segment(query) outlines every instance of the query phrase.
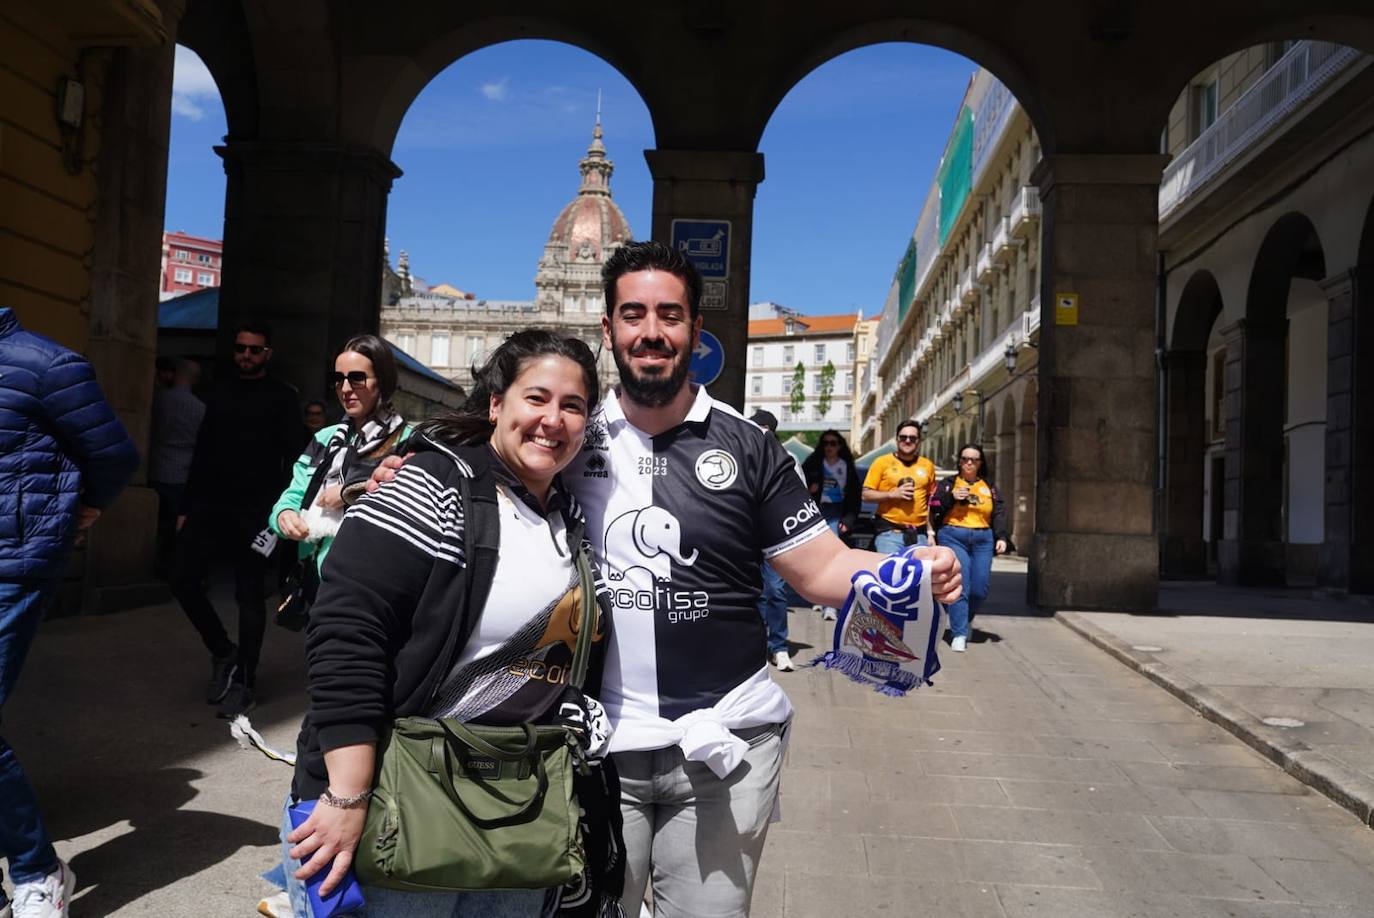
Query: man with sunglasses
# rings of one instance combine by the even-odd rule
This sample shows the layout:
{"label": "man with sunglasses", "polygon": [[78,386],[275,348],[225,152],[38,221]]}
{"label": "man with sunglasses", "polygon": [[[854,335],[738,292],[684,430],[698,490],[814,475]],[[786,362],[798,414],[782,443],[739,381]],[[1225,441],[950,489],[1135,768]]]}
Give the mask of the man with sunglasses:
{"label": "man with sunglasses", "polygon": [[[273,354],[267,325],[248,323],[238,329],[233,348],[234,376],[219,383],[211,394],[197,439],[178,528],[177,558],[170,587],[211,655],[211,676],[205,697],[208,704],[218,704],[217,715],[230,719],[254,706],[253,683],[266,622],[265,576],[269,559],[253,547],[272,505],[289,479],[291,466],[305,437],[296,390],[266,372]],[[235,572],[235,597],[239,608],[238,643],[231,640],[207,595],[207,577],[216,561],[227,561]]]}
{"label": "man with sunglasses", "polygon": [[898,425],[895,452],[878,458],[869,468],[863,484],[862,500],[878,504],[874,550],[887,553],[899,552],[909,545],[927,545],[928,506],[929,498],[937,482],[935,467],[930,459],[920,455],[921,427],[915,419],[907,419]]}

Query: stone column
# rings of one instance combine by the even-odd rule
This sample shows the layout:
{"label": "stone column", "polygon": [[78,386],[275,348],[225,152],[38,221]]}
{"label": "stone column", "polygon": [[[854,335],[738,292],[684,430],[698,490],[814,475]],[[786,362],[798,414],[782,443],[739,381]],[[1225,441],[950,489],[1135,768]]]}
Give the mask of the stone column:
{"label": "stone column", "polygon": [[[174,45],[169,42],[162,48],[114,48],[103,78],[105,101],[97,118],[102,136],[96,171],[100,203],[94,214],[95,244],[92,257],[89,337],[86,349],[104,393],[145,458],[149,436],[157,326],[161,241],[164,214]],[[83,581],[80,591],[63,590],[62,611],[73,611],[78,600],[84,612],[106,612],[163,600],[166,589],[154,579],[158,497],[146,484],[146,468],[140,468],[133,482],[105,512],[85,540]]]}
{"label": "stone column", "polygon": [[1036,486],[1036,425],[1033,418],[1026,418],[1018,425],[1015,439],[1014,502],[1011,511],[1012,539],[1021,555],[1031,557],[1034,543]]}
{"label": "stone column", "polygon": [[1284,456],[1282,412],[1286,389],[1285,380],[1287,321],[1265,322],[1243,319],[1221,331],[1227,342],[1224,409],[1226,421],[1223,537],[1218,548],[1218,581],[1225,584],[1274,585],[1283,584],[1284,546],[1282,529]]}
{"label": "stone column", "polygon": [[645,155],[654,180],[652,237],[667,244],[671,238],[671,224],[674,219],[728,220],[731,224],[729,252],[729,275],[724,310],[703,311],[704,328],[719,338],[726,354],[722,373],[709,389],[712,396],[743,410],[745,397],[747,336],[753,204],[757,185],[764,179],[764,155],[749,151],[646,150]]}
{"label": "stone column", "polygon": [[1204,479],[1207,440],[1205,399],[1207,364],[1206,352],[1169,352],[1166,369],[1167,432],[1166,441],[1166,480],[1161,527],[1161,571],[1164,576],[1181,579],[1205,578],[1207,571],[1206,546],[1203,537]]}
{"label": "stone column", "polygon": [[[1043,200],[1041,298],[1044,314],[1039,343],[1037,511],[1031,601],[1047,609],[1153,609],[1157,604],[1159,561],[1154,519],[1157,188],[1166,156],[1152,155],[1059,155],[1042,160],[1034,176]],[[1077,325],[1057,325],[1056,300],[1059,293],[1078,294]]]}
{"label": "stone column", "polygon": [[1016,430],[1012,429],[995,435],[997,461],[994,466],[995,480],[1002,493],[1006,523],[1009,529],[1013,526],[1016,501],[1020,492],[1016,474],[1017,456],[1016,458]]}
{"label": "stone column", "polygon": [[274,329],[272,372],[298,388],[302,398],[333,398],[327,382],[335,353],[351,335],[378,332],[381,297],[381,265],[388,193],[400,170],[380,153],[319,143],[233,141],[215,150],[223,159],[227,176],[224,235],[224,271],[220,299],[218,354],[227,359],[238,324],[247,319],[266,320]]}
{"label": "stone column", "polygon": [[1340,591],[1360,593],[1374,592],[1374,461],[1374,263],[1335,274],[1320,283],[1328,298],[1329,310],[1325,492],[1325,532],[1319,576],[1320,585]]}

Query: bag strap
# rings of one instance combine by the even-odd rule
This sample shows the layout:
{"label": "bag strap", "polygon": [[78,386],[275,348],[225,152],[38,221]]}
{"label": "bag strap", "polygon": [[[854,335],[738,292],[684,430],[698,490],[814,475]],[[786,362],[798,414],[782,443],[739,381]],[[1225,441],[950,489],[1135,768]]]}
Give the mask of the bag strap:
{"label": "bag strap", "polygon": [[[452,761],[454,742],[443,742],[444,765],[448,779],[437,782],[452,801],[474,825],[484,829],[493,829],[522,823],[535,808],[542,805],[548,789],[548,777],[543,755],[533,755],[533,768],[536,778],[536,787],[527,800],[518,803],[498,794],[500,800],[516,805],[514,810],[500,817],[489,819],[479,817],[467,806],[458,790],[460,782]],[[527,749],[517,756],[504,751],[482,740],[464,726],[450,720],[437,721],[452,740],[470,744],[479,751],[505,761],[517,761],[528,756],[537,741],[533,725],[523,724],[527,734]],[[474,779],[472,783],[483,784],[482,779]]]}
{"label": "bag strap", "polygon": [[600,609],[597,601],[595,580],[588,554],[583,545],[578,545],[575,551],[575,563],[579,575],[581,590],[581,612],[580,625],[573,655],[570,673],[570,686],[580,690],[584,683],[592,647],[599,622]]}
{"label": "bag strap", "polygon": [[462,537],[464,552],[463,584],[462,588],[463,602],[430,676],[430,684],[425,695],[431,705],[439,694],[462,647],[466,644],[486,604],[496,570],[500,540],[495,485],[490,473],[484,469],[476,477],[461,475],[458,479],[458,494],[464,519]]}

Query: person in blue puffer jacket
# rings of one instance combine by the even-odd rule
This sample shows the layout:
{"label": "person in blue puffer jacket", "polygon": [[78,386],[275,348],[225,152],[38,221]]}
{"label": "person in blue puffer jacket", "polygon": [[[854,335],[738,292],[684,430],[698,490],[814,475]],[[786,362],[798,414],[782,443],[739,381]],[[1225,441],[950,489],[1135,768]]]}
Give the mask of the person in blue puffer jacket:
{"label": "person in blue puffer jacket", "polygon": [[[25,331],[9,308],[0,307],[0,712],[14,685],[41,619],[55,597],[64,566],[79,533],[88,528],[121,491],[139,464],[138,451],[102,394],[90,364],[78,354],[42,336]],[[0,855],[8,858],[15,891],[15,913],[65,916],[76,883],[71,870],[58,858],[42,822],[34,794],[12,748],[0,736]],[[11,909],[0,890],[0,915]]]}

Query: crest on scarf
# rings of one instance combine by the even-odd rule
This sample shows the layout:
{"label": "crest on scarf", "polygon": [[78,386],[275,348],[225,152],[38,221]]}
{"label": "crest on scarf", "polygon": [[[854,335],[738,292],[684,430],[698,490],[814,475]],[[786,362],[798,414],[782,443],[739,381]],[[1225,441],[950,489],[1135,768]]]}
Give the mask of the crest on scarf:
{"label": "crest on scarf", "polygon": [[833,648],[810,664],[840,671],[854,682],[867,685],[884,695],[900,697],[929,680],[941,668],[936,651],[940,615],[930,596],[928,568],[920,561],[904,555],[893,555],[882,561],[875,571],[859,571],[853,576],[851,592],[839,614],[836,624]]}

